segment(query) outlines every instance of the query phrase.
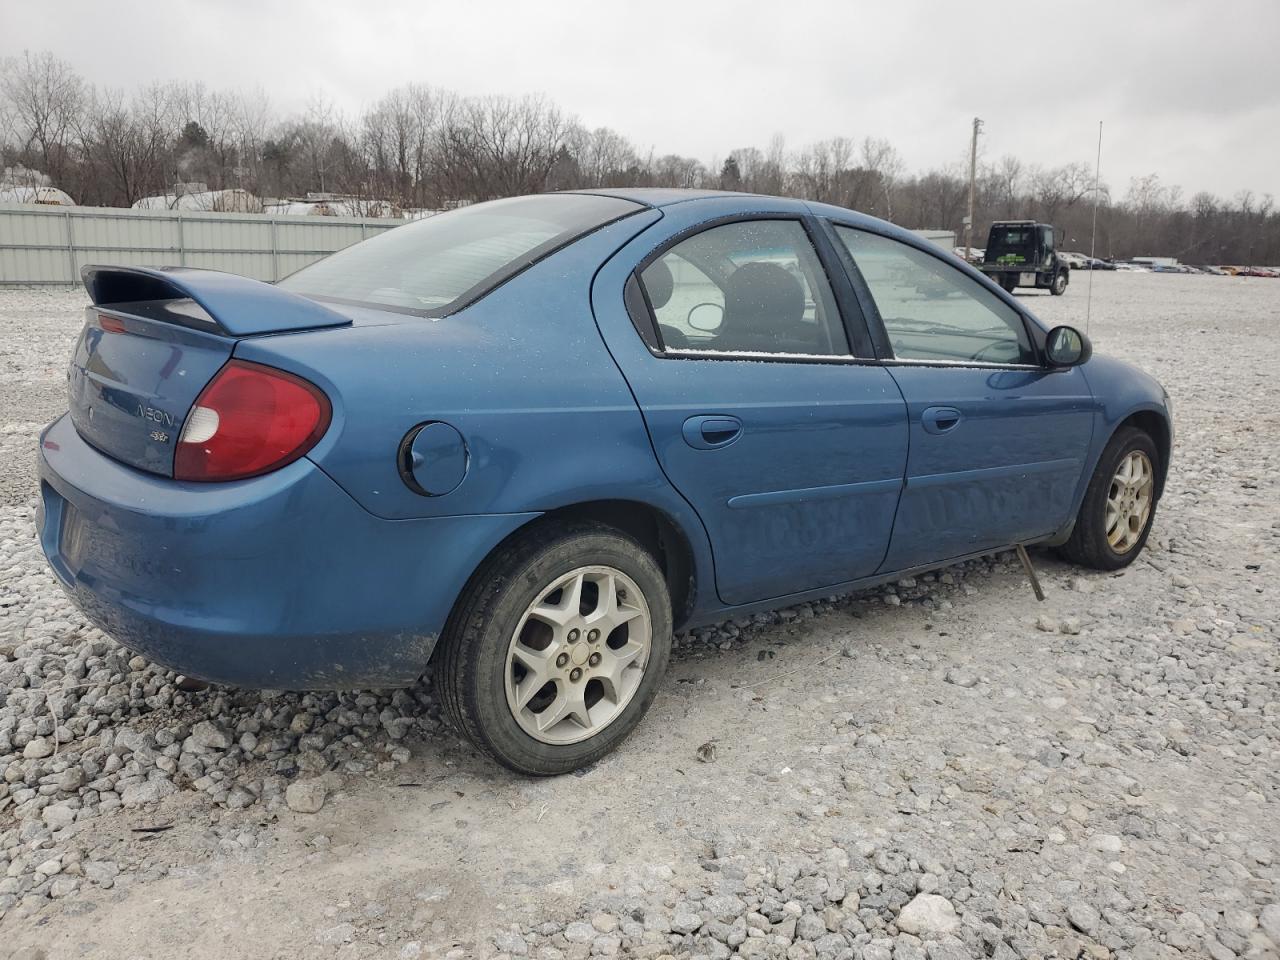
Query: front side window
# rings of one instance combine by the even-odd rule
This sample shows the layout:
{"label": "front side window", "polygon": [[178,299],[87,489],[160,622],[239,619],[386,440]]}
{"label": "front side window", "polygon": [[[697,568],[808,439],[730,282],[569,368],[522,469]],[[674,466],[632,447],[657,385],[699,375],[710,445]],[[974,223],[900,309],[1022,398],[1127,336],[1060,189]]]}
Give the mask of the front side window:
{"label": "front side window", "polygon": [[644,268],[640,277],[666,350],[813,355],[848,355],[847,339],[824,270],[801,223],[787,220],[756,220],[714,226],[676,244]]}
{"label": "front side window", "polygon": [[839,225],[835,229],[868,286],[897,359],[926,361],[1035,364],[1036,357],[1021,316],[991,291],[938,258],[904,243]]}
{"label": "front side window", "polygon": [[575,194],[553,194],[502,200],[469,206],[390,230],[338,252],[287,277],[278,286],[300,294],[436,316],[445,315],[479,298],[515,273],[568,242],[611,221],[643,209],[641,205],[620,198]]}

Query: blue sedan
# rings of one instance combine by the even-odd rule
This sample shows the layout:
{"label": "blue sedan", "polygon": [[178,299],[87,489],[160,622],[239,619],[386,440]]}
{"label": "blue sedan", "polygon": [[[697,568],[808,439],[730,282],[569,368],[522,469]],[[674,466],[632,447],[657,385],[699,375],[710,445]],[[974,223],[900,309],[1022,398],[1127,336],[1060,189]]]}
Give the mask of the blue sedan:
{"label": "blue sedan", "polygon": [[1114,570],[1132,562],[1146,543],[1168,468],[1173,431],[1168,396],[1141,371],[1098,355],[1077,329],[1046,326],[979,273],[908,231],[840,208],[790,199],[676,190],[620,190],[539,195],[478,204],[387,232],[308,267],[276,285],[194,269],[85,268],[91,302],[69,371],[70,409],[40,436],[41,540],[50,565],[76,604],[122,644],[193,678],[259,688],[326,689],[411,685],[429,668],[456,727],[498,762],[528,774],[561,774],[602,757],[635,728],[657,691],[676,630],[882,582],[1016,544],[1046,544],[1083,566]]}

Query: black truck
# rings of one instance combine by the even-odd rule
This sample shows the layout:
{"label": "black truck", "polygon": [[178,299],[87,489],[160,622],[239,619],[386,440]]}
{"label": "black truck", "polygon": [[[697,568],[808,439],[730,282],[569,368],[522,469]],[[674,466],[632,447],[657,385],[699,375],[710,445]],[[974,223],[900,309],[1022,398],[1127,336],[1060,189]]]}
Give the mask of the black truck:
{"label": "black truck", "polygon": [[1019,286],[1047,289],[1054,295],[1061,295],[1069,283],[1069,266],[1060,257],[1056,248],[1054,226],[1029,221],[997,221],[992,224],[980,269],[1007,290],[1011,292]]}

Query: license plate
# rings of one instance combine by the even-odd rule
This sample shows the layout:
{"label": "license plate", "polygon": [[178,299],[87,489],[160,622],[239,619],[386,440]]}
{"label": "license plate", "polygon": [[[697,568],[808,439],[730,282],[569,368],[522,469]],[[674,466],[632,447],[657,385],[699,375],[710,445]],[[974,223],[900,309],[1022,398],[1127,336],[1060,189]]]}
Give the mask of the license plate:
{"label": "license plate", "polygon": [[1024,286],[1035,286],[1035,274],[1032,272],[1021,272],[1019,275],[1019,285]]}

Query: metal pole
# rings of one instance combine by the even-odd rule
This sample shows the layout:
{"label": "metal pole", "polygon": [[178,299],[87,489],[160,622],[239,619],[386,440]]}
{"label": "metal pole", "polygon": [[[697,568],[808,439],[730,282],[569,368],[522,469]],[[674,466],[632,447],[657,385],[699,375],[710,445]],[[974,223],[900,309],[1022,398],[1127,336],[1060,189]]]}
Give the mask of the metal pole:
{"label": "metal pole", "polygon": [[965,226],[965,258],[968,262],[972,257],[972,238],[975,209],[976,179],[976,151],[978,135],[983,122],[980,118],[974,117],[971,144],[971,156],[968,201],[968,215]]}
{"label": "metal pole", "polygon": [[270,222],[271,251],[272,255],[273,277],[273,282],[280,280],[279,271],[279,256],[277,237],[277,222],[273,217]]}
{"label": "metal pole", "polygon": [[180,260],[180,265],[187,266],[184,227],[184,220],[180,210],[177,214],[178,237]]}
{"label": "metal pole", "polygon": [[78,278],[78,267],[74,241],[71,210],[64,211],[66,232],[67,248],[69,258],[70,272],[69,282],[74,284]]}

